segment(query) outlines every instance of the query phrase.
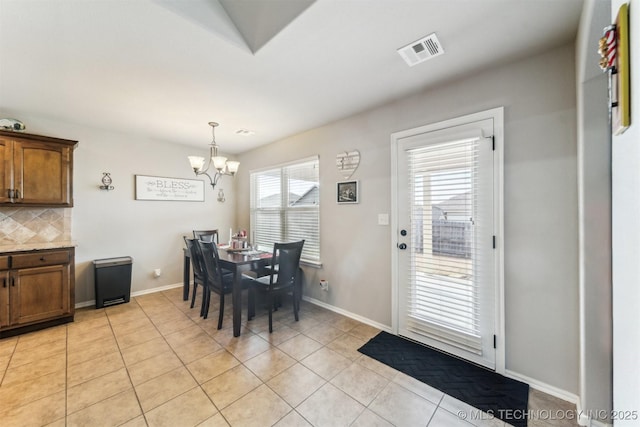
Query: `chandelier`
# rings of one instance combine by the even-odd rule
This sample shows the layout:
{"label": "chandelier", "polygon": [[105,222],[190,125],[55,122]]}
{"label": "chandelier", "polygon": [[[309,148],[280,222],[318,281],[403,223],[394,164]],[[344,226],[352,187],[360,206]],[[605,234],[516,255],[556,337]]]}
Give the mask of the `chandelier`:
{"label": "chandelier", "polygon": [[[234,161],[227,161],[227,158],[222,156],[218,156],[218,146],[215,140],[215,128],[219,124],[215,122],[208,122],[212,129],[212,140],[210,144],[210,150],[208,162],[205,168],[205,158],[198,156],[188,156],[192,168],[196,176],[203,175],[207,176],[209,179],[213,190],[214,189],[220,178],[224,175],[234,176],[238,170],[240,162]],[[212,165],[214,170],[212,170],[213,176],[210,175],[209,170]]]}

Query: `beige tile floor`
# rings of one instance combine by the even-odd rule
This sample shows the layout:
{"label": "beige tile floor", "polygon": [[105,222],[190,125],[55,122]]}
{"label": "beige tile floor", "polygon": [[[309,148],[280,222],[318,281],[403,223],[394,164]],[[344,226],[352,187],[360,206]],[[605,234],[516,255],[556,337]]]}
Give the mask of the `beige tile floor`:
{"label": "beige tile floor", "polygon": [[[223,330],[216,330],[218,306],[212,303],[210,318],[204,320],[199,317],[199,308],[190,309],[181,297],[182,289],[176,289],[133,298],[130,303],[98,310],[78,309],[74,323],[19,336],[0,340],[0,422],[1,426],[282,426],[472,426],[455,414],[462,410],[475,425],[504,426],[499,420],[471,420],[474,409],[461,402],[357,352],[358,348],[379,331],[349,318],[303,302],[299,322],[295,322],[289,304],[276,312],[273,335],[268,333],[266,314],[242,325],[242,336],[234,339],[231,328],[231,307],[226,307]],[[575,410],[570,404],[533,390],[530,397],[530,407],[551,410]],[[535,420],[529,426],[576,425],[567,422]]]}

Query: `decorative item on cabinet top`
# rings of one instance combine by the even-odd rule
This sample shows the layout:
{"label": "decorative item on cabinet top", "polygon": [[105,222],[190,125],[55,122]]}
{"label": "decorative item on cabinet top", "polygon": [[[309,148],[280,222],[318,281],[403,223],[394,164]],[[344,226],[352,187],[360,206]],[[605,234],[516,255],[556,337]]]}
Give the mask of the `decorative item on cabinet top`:
{"label": "decorative item on cabinet top", "polygon": [[2,128],[13,131],[22,131],[26,129],[25,125],[20,121],[16,119],[8,118],[2,118],[4,119],[0,119],[0,128]]}

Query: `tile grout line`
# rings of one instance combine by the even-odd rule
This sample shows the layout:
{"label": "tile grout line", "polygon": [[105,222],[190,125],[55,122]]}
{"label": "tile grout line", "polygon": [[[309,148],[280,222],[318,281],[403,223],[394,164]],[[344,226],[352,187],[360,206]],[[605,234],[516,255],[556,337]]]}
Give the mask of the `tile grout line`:
{"label": "tile grout line", "polygon": [[[221,412],[205,391],[203,390],[201,385],[188,368],[186,363],[182,360],[171,345],[166,339],[166,337],[157,327],[157,325],[145,310],[143,306],[140,306],[142,310],[149,319],[168,346],[181,363],[183,368],[187,371],[196,384],[196,386],[174,397],[152,409],[151,410],[155,409],[197,388],[201,390],[207,398],[222,416]],[[176,304],[164,295],[164,293],[161,293],[164,298],[186,316],[186,314],[179,309]],[[192,319],[188,316],[187,316],[192,323],[197,326],[206,334],[206,331]],[[147,421],[146,414],[143,410],[145,421]],[[171,333],[179,332],[180,330],[176,331],[172,331]],[[204,419],[199,425],[206,421]]]}
{"label": "tile grout line", "polygon": [[11,361],[16,351],[19,340],[19,336],[16,340],[8,360],[5,368],[3,372],[2,378],[0,378],[0,387],[3,383],[5,377],[11,363]]}
{"label": "tile grout line", "polygon": [[65,324],[65,371],[64,375],[65,385],[64,391],[65,389],[65,411],[64,416],[65,426],[67,425],[68,419],[68,389],[69,391],[68,383],[69,363],[68,359],[69,341],[69,334],[68,325]]}
{"label": "tile grout line", "polygon": [[[296,409],[296,407],[291,406],[288,402],[267,384],[262,378],[258,377],[256,373],[251,370],[245,363],[263,354],[269,350],[269,349],[259,353],[244,361],[240,361],[236,356],[230,353],[239,363],[238,367],[241,365],[255,376],[261,381],[261,385],[263,385],[273,392],[287,404],[291,409],[291,410],[277,421],[276,420],[276,424],[289,414],[294,411],[304,419],[306,420]],[[261,386],[258,386],[250,390],[243,394],[233,401],[227,404],[225,408],[219,409],[212,400],[212,402],[220,414],[229,425],[232,425],[222,413],[222,409],[228,408],[236,402],[241,399],[255,390]],[[252,330],[245,324],[245,328],[252,333],[252,335],[257,337],[269,344],[270,348],[275,348],[281,351],[277,345],[274,345],[267,341],[263,338],[257,333]],[[227,348],[219,342],[213,337],[210,337],[215,341],[222,347],[222,350],[229,352]],[[298,335],[303,333],[299,331],[295,331],[298,332],[295,336],[290,338],[291,339]],[[293,366],[296,364],[300,364],[303,366],[299,360],[293,359],[297,361]],[[324,382],[323,386],[329,382],[323,378]],[[205,393],[211,402],[211,399],[205,391]],[[315,351],[310,354],[305,357],[307,357],[314,353]],[[322,348],[315,350],[317,351],[324,347],[324,343]],[[199,326],[204,330],[204,329],[200,324]],[[191,320],[197,324],[192,318]],[[206,331],[204,332],[210,336]],[[172,301],[175,306],[177,305]],[[208,380],[212,380],[214,377]],[[300,402],[299,406],[303,402]],[[222,375],[221,373],[217,376]],[[285,354],[287,352],[282,352]],[[304,402],[306,400],[306,399],[302,401]],[[286,340],[282,342],[286,342]],[[290,357],[290,355],[286,355]],[[288,369],[291,367],[287,368]],[[272,377],[273,378],[276,376]]]}
{"label": "tile grout line", "polygon": [[[154,326],[154,327],[158,332],[170,349],[180,362],[182,366],[189,374],[196,384],[196,386],[170,399],[166,402],[164,402],[156,407],[151,409],[152,410],[165,404],[170,401],[175,399],[197,388],[201,390],[223,418],[229,424],[219,408],[215,404],[211,399],[209,395],[202,389],[202,385],[196,379],[188,368],[186,363],[182,360],[171,345],[166,339],[166,337],[163,333],[159,331],[156,324],[151,317],[147,313],[142,305],[138,304],[140,308],[151,322]],[[198,327],[208,336],[212,339],[219,345],[220,345],[222,350],[228,351],[224,347],[206,332],[202,326],[195,321],[184,312],[181,311],[177,305],[163,294],[163,297],[171,303],[191,321],[194,325]],[[146,414],[143,409],[143,413],[146,422]],[[179,330],[177,331],[172,331],[171,334],[181,331]],[[208,420],[203,420],[199,425]],[[208,355],[213,354],[212,352]],[[241,362],[238,360],[239,364]],[[140,404],[141,408],[142,410],[142,406]],[[152,379],[148,380],[151,381]],[[208,356],[202,356],[207,357]],[[135,391],[135,385],[134,388]]]}
{"label": "tile grout line", "polygon": [[[231,425],[226,418],[222,413],[222,411],[215,403],[202,387],[202,386],[193,375],[188,368],[180,358],[176,355],[188,372],[189,372],[196,383],[198,388],[202,391],[207,398],[220,415],[229,426]],[[174,301],[165,296],[165,298],[170,301],[173,305],[175,307],[185,315],[194,324],[198,325],[202,329],[204,333],[212,339],[219,345],[221,346],[221,351],[223,350],[228,352],[224,346],[208,334],[206,330],[199,325],[190,317],[184,312],[181,311],[179,307]],[[196,427],[202,424],[208,420],[204,420],[199,423]],[[236,358],[232,355],[241,365],[241,362]],[[187,301],[190,305],[190,299],[187,299]],[[172,349],[173,350],[169,343],[167,343]]]}
{"label": "tile grout line", "polygon": [[[130,374],[128,367],[125,361],[122,353],[122,349],[117,337],[115,330],[113,328],[113,324],[111,319],[109,315],[109,311],[105,309],[105,315],[109,324],[111,330],[118,349],[119,354],[122,361],[125,369],[127,373],[128,378],[135,396],[142,415],[146,425],[148,426],[148,423],[138,395],[132,380]],[[141,310],[142,308],[138,303],[136,299],[134,298],[136,304]],[[125,423],[137,418],[138,417],[134,417],[129,420],[126,420]],[[120,394],[119,392],[115,395]],[[146,315],[143,310],[144,315]],[[97,401],[94,405],[98,403]]]}

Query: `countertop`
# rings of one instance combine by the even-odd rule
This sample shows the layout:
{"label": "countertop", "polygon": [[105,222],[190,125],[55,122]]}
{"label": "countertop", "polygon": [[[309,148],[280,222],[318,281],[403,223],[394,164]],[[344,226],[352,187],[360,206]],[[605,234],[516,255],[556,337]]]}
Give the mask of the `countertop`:
{"label": "countertop", "polygon": [[59,242],[37,243],[29,243],[13,245],[0,246],[0,253],[7,253],[27,251],[33,251],[42,250],[63,248],[76,247],[77,245],[75,241],[57,241]]}

